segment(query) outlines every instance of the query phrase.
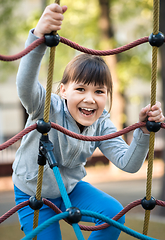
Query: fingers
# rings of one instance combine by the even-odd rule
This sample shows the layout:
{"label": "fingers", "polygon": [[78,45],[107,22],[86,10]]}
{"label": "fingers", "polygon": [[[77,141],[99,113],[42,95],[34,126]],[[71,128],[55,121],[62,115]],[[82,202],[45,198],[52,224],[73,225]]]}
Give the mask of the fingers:
{"label": "fingers", "polygon": [[63,13],[63,9],[59,5],[54,3],[55,4],[52,4],[47,7],[46,8],[42,16],[43,18],[44,23],[45,25],[45,29],[47,28],[46,32],[47,31],[53,31],[60,30],[61,28],[62,22],[64,18]]}
{"label": "fingers", "polygon": [[148,114],[148,119],[149,121],[162,122],[165,120],[164,116],[162,112],[162,109],[161,108],[157,108],[153,107],[155,108],[151,108],[151,110]]}
{"label": "fingers", "polygon": [[67,8],[67,6],[63,5],[65,6],[61,6],[55,3],[50,4],[49,6],[47,6],[45,10],[49,10],[49,8],[52,12],[61,13],[62,14],[66,12]]}
{"label": "fingers", "polygon": [[148,113],[148,119],[149,121],[162,122],[165,120],[163,113],[162,114],[161,104],[160,102],[156,102],[156,104],[152,106],[149,112]]}
{"label": "fingers", "polygon": [[139,117],[139,121],[145,121],[150,120],[148,121],[163,122],[165,119],[165,118],[162,112],[161,105],[161,103],[160,102],[156,102],[156,104],[151,107],[151,105],[150,104],[143,108],[140,112]]}
{"label": "fingers", "polygon": [[55,3],[52,4],[46,7],[36,27],[34,31],[34,33],[37,37],[41,37],[52,32],[53,31],[57,31],[61,29],[62,22],[64,18],[63,13],[66,12],[67,8],[67,6],[62,6],[62,7]]}
{"label": "fingers", "polygon": [[146,106],[147,107],[142,108],[139,114],[139,120],[140,122],[145,121],[147,120],[148,114],[150,110],[150,104]]}
{"label": "fingers", "polygon": [[62,6],[63,13],[65,13],[67,9],[67,6]]}

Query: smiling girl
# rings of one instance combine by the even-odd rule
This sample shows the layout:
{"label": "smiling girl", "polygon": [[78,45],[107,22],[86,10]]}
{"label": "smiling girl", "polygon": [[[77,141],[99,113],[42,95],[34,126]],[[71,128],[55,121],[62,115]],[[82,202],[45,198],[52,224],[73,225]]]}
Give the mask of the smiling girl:
{"label": "smiling girl", "polygon": [[102,58],[95,56],[84,54],[82,54],[75,57],[67,66],[64,72],[63,78],[62,78],[58,92],[61,94],[62,98],[66,100],[68,110],[72,116],[79,125],[82,131],[85,126],[92,125],[102,114],[106,104],[107,100],[107,96],[110,96],[110,102],[112,102],[112,82],[110,73],[108,68]]}
{"label": "smiling girl", "polygon": [[[54,146],[54,153],[61,175],[72,205],[81,209],[94,211],[105,215],[112,218],[123,209],[121,204],[115,199],[109,195],[97,189],[90,184],[82,180],[86,173],[85,169],[86,159],[91,156],[97,147],[111,162],[124,171],[133,173],[139,170],[145,159],[148,151],[149,141],[149,134],[145,127],[142,129],[135,129],[132,142],[129,147],[121,137],[99,142],[87,142],[74,139],[59,132],[53,129],[49,133],[49,138]],[[100,136],[116,132],[116,128],[111,121],[109,113],[105,109],[105,104],[109,96],[112,104],[112,82],[110,72],[104,60],[100,57],[84,54],[80,54],[73,59],[67,66],[59,87],[60,97],[57,93],[51,95],[50,117],[49,120],[58,124],[76,133],[81,133],[86,136]],[[18,95],[29,116],[25,127],[27,127],[35,123],[39,119],[43,118],[46,91],[38,80],[38,75],[41,61],[46,49],[46,45],[42,44],[22,58],[18,71],[17,80]],[[13,165],[13,177],[16,205],[27,200],[36,193],[38,166],[37,162],[38,158],[38,151],[41,134],[36,130],[26,135],[22,140],[21,145],[16,154],[16,158]],[[61,7],[56,4],[52,4],[46,8],[37,25],[35,30],[30,31],[26,46],[30,44],[39,37],[60,29],[63,18],[63,13],[67,10],[66,6]],[[52,170],[47,163],[44,168],[42,192],[42,197],[47,198],[64,212],[66,210]],[[148,105],[140,111],[139,117],[139,121],[146,121],[147,117],[149,121],[161,122],[165,120],[161,110],[161,105],[158,101],[152,108]],[[18,212],[22,230],[27,234],[33,229],[33,211],[28,205]],[[121,231],[111,226],[103,230],[92,232],[89,238],[91,240],[117,240]],[[37,240],[62,239],[60,230],[59,223],[54,223],[39,234]],[[45,205],[40,209],[39,220],[39,224],[55,215],[54,211]],[[83,216],[81,221],[88,221],[93,222],[97,225],[102,224],[101,220]],[[124,224],[124,216],[117,221]]]}

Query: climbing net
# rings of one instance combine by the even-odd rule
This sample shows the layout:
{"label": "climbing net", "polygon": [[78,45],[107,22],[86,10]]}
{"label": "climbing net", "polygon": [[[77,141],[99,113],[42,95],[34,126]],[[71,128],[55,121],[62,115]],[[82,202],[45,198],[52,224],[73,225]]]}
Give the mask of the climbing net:
{"label": "climbing net", "polygon": [[[44,115],[43,119],[37,121],[37,123],[26,128],[16,135],[4,143],[0,145],[0,150],[4,150],[16,142],[30,132],[36,129],[42,134],[40,142],[39,152],[48,162],[53,171],[60,190],[63,201],[67,210],[63,212],[59,209],[51,202],[44,198],[41,198],[41,193],[44,163],[39,163],[37,186],[36,195],[29,198],[31,199],[16,206],[0,217],[0,223],[4,222],[4,221],[20,209],[29,205],[34,210],[33,231],[23,238],[24,240],[33,239],[37,240],[37,235],[44,229],[55,222],[64,219],[67,223],[72,225],[78,240],[84,240],[81,230],[90,231],[94,231],[104,229],[111,225],[138,239],[150,240],[155,239],[147,236],[151,210],[157,205],[165,207],[165,202],[153,198],[151,194],[152,188],[152,177],[154,154],[154,149],[155,133],[161,129],[159,128],[165,128],[165,124],[147,121],[146,123],[142,122],[134,124],[117,132],[108,135],[100,136],[85,136],[78,134],[72,132],[55,123],[49,121],[49,116],[51,95],[53,78],[53,69],[56,46],[60,43],[65,44],[79,51],[90,54],[103,56],[117,54],[125,51],[144,43],[149,42],[152,47],[152,60],[151,83],[151,106],[155,104],[156,100],[157,65],[158,48],[164,43],[165,39],[163,34],[159,30],[159,0],[153,0],[153,33],[148,37],[144,37],[124,46],[115,49],[103,51],[89,49],[81,46],[65,38],[60,36],[55,31],[52,35],[47,35],[35,41],[21,52],[15,55],[9,56],[0,55],[0,60],[5,61],[13,61],[21,58],[43,43],[50,47],[50,53],[47,82],[46,91],[46,98],[45,102]],[[137,200],[127,205],[124,209],[111,219],[102,215],[91,211],[81,210],[72,205],[68,196],[58,168],[58,165],[53,154],[53,146],[48,137],[48,133],[52,127],[53,128],[71,137],[85,141],[101,141],[111,139],[129,132],[136,129],[136,128],[144,127],[145,125],[150,132],[150,138],[148,160],[146,191],[146,196],[142,199]],[[145,214],[143,230],[143,234],[137,232],[121,224],[116,221],[119,219],[130,210],[138,205],[142,205],[145,210]],[[39,210],[44,204],[48,206],[57,214],[55,216],[38,226]],[[88,226],[80,225],[79,222],[82,216],[90,216],[102,220],[104,223],[98,226]],[[56,4],[60,4],[60,0],[56,0]]]}

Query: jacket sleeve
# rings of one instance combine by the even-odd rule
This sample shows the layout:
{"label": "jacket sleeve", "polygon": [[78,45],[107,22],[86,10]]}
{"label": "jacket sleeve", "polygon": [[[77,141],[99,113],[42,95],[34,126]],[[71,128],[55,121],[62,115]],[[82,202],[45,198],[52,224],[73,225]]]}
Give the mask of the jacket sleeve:
{"label": "jacket sleeve", "polygon": [[[136,129],[133,134],[133,139],[130,145],[130,146],[124,141],[122,137],[118,137],[108,140],[100,142],[99,143],[99,147],[103,154],[115,165],[122,170],[127,172],[134,173],[138,171],[142,165],[146,158],[148,152],[149,144],[149,134],[144,134],[141,129]],[[102,135],[110,134],[111,133],[116,132],[116,129],[112,122],[108,118],[103,124],[102,129],[105,129],[102,131]]]}
{"label": "jacket sleeve", "polygon": [[[20,99],[22,104],[25,108],[28,114],[31,114],[35,119],[35,116],[40,108],[43,108],[43,102],[45,98],[45,90],[42,86],[38,81],[38,77],[40,68],[41,61],[46,49],[46,44],[42,44],[36,48],[22,58],[19,67],[17,75],[17,80],[16,80],[18,95]],[[31,44],[31,43],[37,39],[37,37],[30,31],[28,38],[26,42],[25,47],[26,47]]]}

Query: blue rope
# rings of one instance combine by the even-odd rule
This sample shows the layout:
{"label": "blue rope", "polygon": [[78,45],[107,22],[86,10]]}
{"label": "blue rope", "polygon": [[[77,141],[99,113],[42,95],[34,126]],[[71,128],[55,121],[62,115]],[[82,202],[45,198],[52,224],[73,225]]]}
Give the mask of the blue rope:
{"label": "blue rope", "polygon": [[77,223],[73,223],[75,224],[72,224],[72,226],[76,235],[78,240],[85,240],[79,226]]}
{"label": "blue rope", "polygon": [[[145,240],[159,240],[142,234],[135,231],[125,226],[120,223],[105,216],[101,214],[86,210],[81,210],[81,213],[82,215],[94,217],[103,221],[104,222],[106,222],[112,226],[113,226],[134,237],[138,239]],[[21,239],[24,240],[30,240],[40,233],[43,230],[55,222],[60,220],[69,216],[69,214],[68,212],[64,212],[54,216],[43,223],[36,228],[30,233],[23,238]],[[73,227],[75,231],[76,235],[79,235],[79,228],[78,224],[72,224]],[[82,234],[82,238],[80,235],[78,239],[83,240],[85,240],[84,239]]]}
{"label": "blue rope", "polygon": [[[65,205],[66,209],[72,207],[71,203],[69,198],[65,187],[63,181],[59,170],[57,166],[55,166],[54,168],[53,166],[53,171],[58,185],[61,195]],[[72,224],[73,228],[78,240],[84,240],[83,234],[82,233],[80,229],[78,224]]]}
{"label": "blue rope", "polygon": [[58,185],[61,195],[65,205],[66,209],[72,207],[70,200],[67,193],[62,179],[61,176],[60,172],[57,166],[55,166],[54,168],[53,166],[53,171]]}
{"label": "blue rope", "polygon": [[69,213],[67,212],[63,212],[65,213],[61,213],[52,217],[53,218],[50,218],[46,221],[40,225],[27,235],[23,238],[21,239],[24,240],[30,240],[40,233],[43,230],[55,222],[67,217],[68,217]]}
{"label": "blue rope", "polygon": [[96,218],[102,220],[102,221],[107,223],[115,227],[132,236],[138,238],[136,239],[147,240],[159,240],[151,237],[149,237],[147,236],[137,232],[125,226],[120,223],[105,216],[98,213],[96,213],[91,211],[85,210],[81,210],[81,214],[87,216],[95,217]]}

